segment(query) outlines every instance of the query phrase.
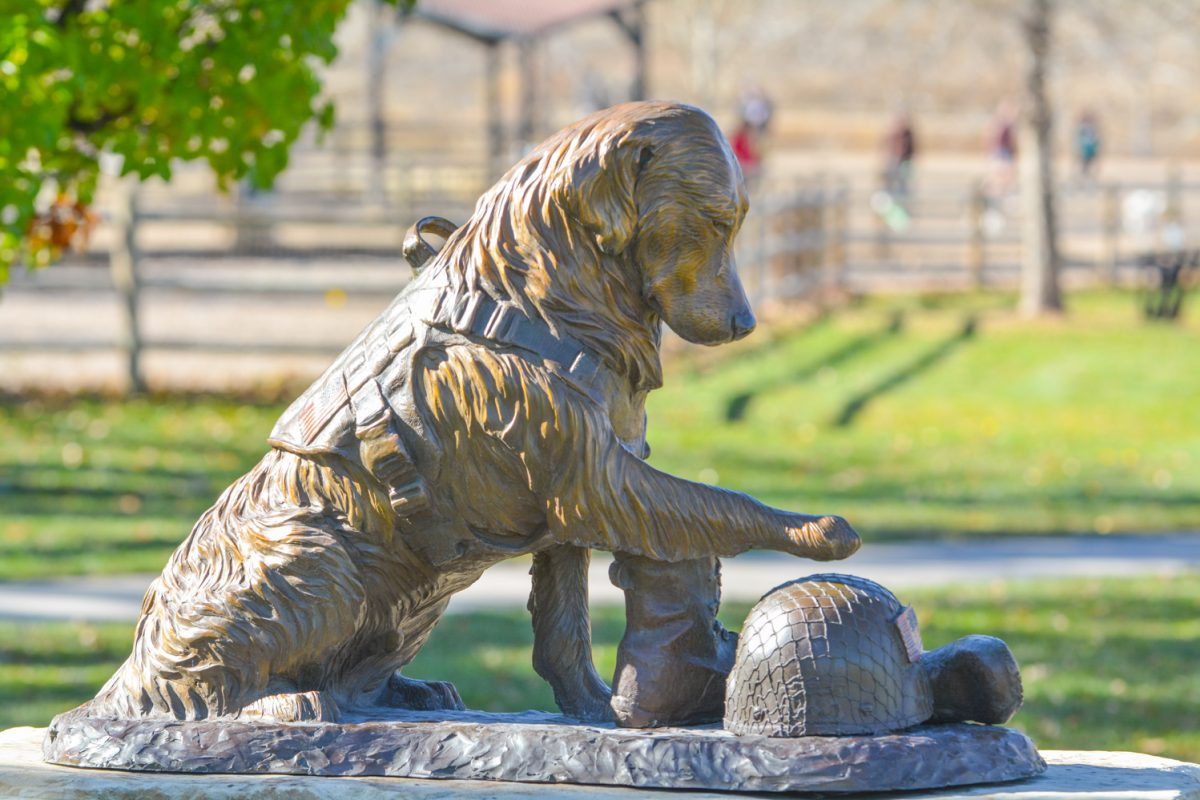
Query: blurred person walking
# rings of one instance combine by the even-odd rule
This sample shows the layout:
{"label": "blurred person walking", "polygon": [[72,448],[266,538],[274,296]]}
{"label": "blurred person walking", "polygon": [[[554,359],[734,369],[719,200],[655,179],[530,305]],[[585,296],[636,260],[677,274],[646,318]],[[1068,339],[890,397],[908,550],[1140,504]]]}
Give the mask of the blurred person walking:
{"label": "blurred person walking", "polygon": [[765,135],[773,117],[774,104],[761,88],[753,85],[747,85],[739,99],[739,112],[742,123],[750,127],[760,136]]}
{"label": "blurred person walking", "polygon": [[992,164],[991,189],[994,196],[1007,194],[1015,188],[1016,180],[1017,135],[1016,128],[1016,112],[1012,102],[1005,102],[1000,105],[993,119],[989,142]]}
{"label": "blurred person walking", "polygon": [[1075,142],[1081,180],[1088,181],[1094,179],[1095,164],[1100,153],[1101,145],[1101,138],[1098,120],[1094,112],[1089,109],[1084,109],[1081,113],[1077,122]]}
{"label": "blurred person walking", "polygon": [[752,187],[756,186],[761,173],[762,155],[760,144],[760,137],[755,128],[743,120],[730,138],[730,144],[748,185]]}
{"label": "blurred person walking", "polygon": [[898,232],[907,229],[911,221],[908,205],[913,164],[916,153],[916,139],[910,114],[902,109],[894,117],[883,139],[884,163],[882,174],[882,188],[872,194],[870,201],[871,208],[888,229]]}
{"label": "blurred person walking", "polygon": [[884,189],[898,202],[905,203],[909,194],[914,161],[917,150],[916,141],[911,115],[906,111],[902,111],[897,114],[884,138],[885,163],[884,172]]}
{"label": "blurred person walking", "polygon": [[763,159],[763,149],[762,144],[773,117],[774,104],[762,89],[749,83],[744,89],[738,101],[739,124],[729,141],[748,185],[752,188],[756,187],[761,178]]}

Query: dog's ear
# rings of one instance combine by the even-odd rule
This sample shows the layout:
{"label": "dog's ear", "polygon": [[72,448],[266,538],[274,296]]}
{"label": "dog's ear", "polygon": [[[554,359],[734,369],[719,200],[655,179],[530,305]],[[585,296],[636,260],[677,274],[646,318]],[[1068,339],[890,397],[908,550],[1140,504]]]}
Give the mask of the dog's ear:
{"label": "dog's ear", "polygon": [[568,209],[595,238],[602,252],[609,255],[618,255],[624,251],[632,238],[637,227],[638,215],[636,192],[638,176],[653,154],[651,146],[628,141],[620,143],[611,143],[579,159],[569,176],[563,176],[573,185],[560,187],[565,191],[560,196],[568,198]]}

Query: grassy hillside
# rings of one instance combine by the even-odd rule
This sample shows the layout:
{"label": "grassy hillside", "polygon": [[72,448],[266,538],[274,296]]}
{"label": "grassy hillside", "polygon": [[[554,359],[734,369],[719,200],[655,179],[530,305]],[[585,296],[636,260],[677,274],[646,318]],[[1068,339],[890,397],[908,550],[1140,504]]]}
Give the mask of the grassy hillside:
{"label": "grassy hillside", "polygon": [[727,348],[689,354],[669,371],[666,388],[651,397],[649,434],[655,465],[678,474],[750,492],[768,502],[800,510],[833,511],[847,516],[868,536],[940,534],[1149,531],[1200,525],[1200,333],[1196,328],[1142,323],[1128,295],[1100,294],[1073,297],[1070,317],[1039,324],[1012,319],[1003,296],[877,301],[806,326],[759,335]]}

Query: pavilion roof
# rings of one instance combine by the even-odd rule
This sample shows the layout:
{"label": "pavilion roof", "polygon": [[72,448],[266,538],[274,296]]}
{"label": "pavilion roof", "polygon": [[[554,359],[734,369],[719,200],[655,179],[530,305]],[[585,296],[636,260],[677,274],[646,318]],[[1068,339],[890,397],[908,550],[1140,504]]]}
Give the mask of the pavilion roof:
{"label": "pavilion roof", "polygon": [[413,12],[414,16],[451,29],[480,40],[489,41],[537,36],[555,27],[588,17],[604,15],[640,4],[644,0],[419,0]]}

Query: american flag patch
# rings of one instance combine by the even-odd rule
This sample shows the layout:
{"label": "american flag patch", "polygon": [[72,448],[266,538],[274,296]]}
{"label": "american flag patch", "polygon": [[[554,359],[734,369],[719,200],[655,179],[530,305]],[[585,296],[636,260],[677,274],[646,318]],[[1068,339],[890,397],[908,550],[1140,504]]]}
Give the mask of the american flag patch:
{"label": "american flag patch", "polygon": [[307,401],[297,414],[297,418],[305,444],[311,444],[339,410],[348,402],[349,398],[342,376],[338,376],[336,380],[329,381]]}
{"label": "american flag patch", "polygon": [[915,612],[911,606],[905,606],[893,621],[899,632],[910,662],[916,662],[922,657],[924,650],[919,631],[917,618]]}

